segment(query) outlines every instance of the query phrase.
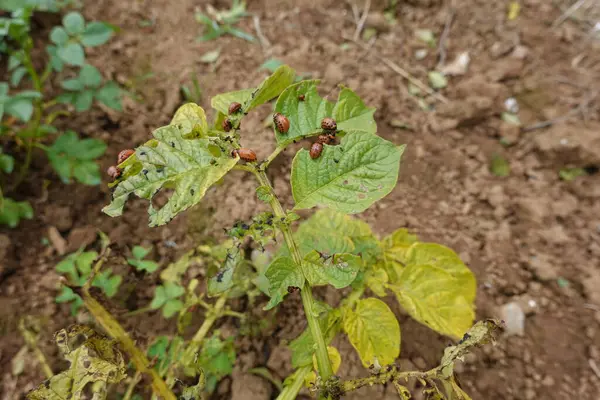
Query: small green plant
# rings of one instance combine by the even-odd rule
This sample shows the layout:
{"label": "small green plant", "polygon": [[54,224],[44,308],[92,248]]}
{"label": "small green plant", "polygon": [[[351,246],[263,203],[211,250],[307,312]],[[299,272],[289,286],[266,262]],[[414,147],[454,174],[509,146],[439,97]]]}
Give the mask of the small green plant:
{"label": "small green plant", "polygon": [[221,36],[228,34],[252,42],[256,39],[253,36],[233,26],[244,17],[249,15],[246,11],[246,3],[242,0],[233,0],[230,10],[218,11],[208,5],[206,14],[200,12],[196,13],[196,20],[204,26],[205,33],[198,40],[205,41],[213,40]]}
{"label": "small green plant", "polygon": [[[175,383],[180,376],[197,377],[199,384],[182,392],[182,397],[213,389],[220,378],[231,372],[235,356],[232,339],[222,340],[213,325],[222,317],[235,317],[244,322],[246,317],[227,306],[228,299],[246,296],[252,305],[265,294],[264,310],[276,309],[290,294],[301,297],[308,328],[289,344],[294,373],[284,381],[278,400],[294,399],[305,384],[320,399],[335,399],[366,385],[393,383],[401,399],[411,398],[405,380],[417,377],[429,399],[469,399],[454,379],[454,363],[474,347],[490,342],[499,323],[489,320],[474,323],[475,277],[454,251],[442,245],[423,242],[402,228],[381,239],[373,233],[368,224],[349,215],[362,212],[391,192],[396,185],[403,148],[378,136],[372,110],[351,90],[342,86],[335,104],[319,96],[315,79],[295,83],[295,71],[283,65],[257,87],[214,96],[210,104],[216,110],[214,122],[209,126],[203,109],[195,104],[186,104],[176,112],[170,124],[154,131],[153,137],[117,166],[119,173],[113,185],[113,201],[103,209],[110,216],[120,216],[131,194],[149,200],[164,188],[173,192],[160,209],[151,202],[148,212],[151,226],[163,225],[202,200],[208,189],[231,170],[245,171],[256,178],[256,199],[269,205],[270,211],[259,213],[249,221],[239,221],[225,231],[230,239],[218,246],[201,245],[161,271],[150,309],[161,310],[166,319],[177,315],[178,335],[171,339],[158,337],[146,352],[139,350],[121,326],[88,291],[110,249],[104,247],[80,293],[85,307],[128,354],[138,372],[150,375],[155,396],[175,400]],[[401,334],[400,323],[383,298],[391,294],[412,318],[457,342],[446,349],[439,366],[427,371],[402,371],[394,363],[400,354]],[[260,162],[253,150],[242,147],[241,121],[248,112],[274,98],[274,152]],[[300,149],[293,159],[290,180],[294,206],[285,210],[265,173],[271,162],[291,144],[316,137],[309,150]],[[369,372],[365,378],[344,378],[334,375],[344,361],[332,342],[334,337],[345,334]],[[344,299],[335,307],[313,297],[313,288],[321,285],[346,290]],[[199,263],[207,273],[206,292],[198,294],[199,279],[184,280],[189,267]],[[194,311],[203,309],[203,322],[191,339],[184,338]],[[266,244],[280,243],[284,242],[273,254],[249,258],[248,241],[260,255]],[[302,223],[295,211],[316,207],[321,208]],[[153,369],[145,354],[156,360]],[[204,301],[207,294],[214,302]]]}
{"label": "small green plant", "polygon": [[141,246],[134,246],[132,250],[132,258],[128,258],[127,261],[128,263],[139,271],[144,271],[148,273],[154,272],[160,267],[157,263],[151,260],[145,260],[146,256],[150,253],[151,249],[147,249]]}
{"label": "small green plant", "polygon": [[[56,303],[71,303],[71,315],[76,315],[78,311],[83,304],[83,301],[73,288],[81,287],[91,278],[92,272],[92,265],[99,255],[94,251],[85,252],[80,250],[69,255],[56,266],[56,271],[65,276],[67,279],[68,284],[63,286],[60,292],[56,298]],[[122,276],[113,274],[111,269],[107,269],[95,275],[92,282],[92,286],[100,288],[108,297],[113,297],[117,292],[122,280]]]}
{"label": "small green plant", "polygon": [[[39,11],[57,12],[71,1],[35,0],[3,2],[0,6],[9,16],[0,17],[0,54],[7,56],[8,82],[0,82],[0,149],[7,143],[18,152],[24,152],[18,173],[12,180],[11,186],[0,192],[0,223],[9,220],[13,227],[23,215],[16,213],[14,207],[5,207],[16,202],[1,201],[3,195],[16,190],[27,174],[32,160],[34,148],[39,148],[46,153],[53,168],[65,183],[69,183],[73,177],[82,184],[95,185],[100,183],[100,172],[94,161],[104,153],[106,146],[97,139],[80,139],[74,131],[61,132],[53,125],[57,118],[71,114],[71,110],[78,112],[88,110],[95,101],[117,110],[121,109],[121,90],[114,82],[105,80],[99,71],[85,60],[85,48],[102,45],[110,39],[114,32],[114,27],[102,22],[86,22],[81,14],[75,11],[69,12],[63,17],[61,25],[53,28],[49,36],[50,43],[46,48],[46,58],[42,67],[37,69],[38,60],[33,61],[34,45],[31,29],[31,19],[34,12]],[[0,169],[3,174],[12,174],[15,169],[15,158],[11,155],[1,153]],[[50,83],[59,83],[65,92],[57,94],[50,89]]]}

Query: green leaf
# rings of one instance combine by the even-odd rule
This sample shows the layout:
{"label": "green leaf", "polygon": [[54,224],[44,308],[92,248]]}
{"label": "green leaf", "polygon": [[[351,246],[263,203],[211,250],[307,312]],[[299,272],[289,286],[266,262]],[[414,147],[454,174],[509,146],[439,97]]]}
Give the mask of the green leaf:
{"label": "green leaf", "polygon": [[215,296],[228,290],[234,286],[234,276],[239,265],[243,259],[241,252],[237,250],[228,251],[226,256],[221,266],[215,275],[210,278],[208,282],[207,288],[209,296]]}
{"label": "green leaf", "polygon": [[113,28],[109,25],[105,23],[96,21],[88,24],[83,31],[80,36],[81,43],[86,47],[93,47],[101,45],[107,42],[111,37],[113,33]]}
{"label": "green leaf", "polygon": [[4,104],[5,112],[19,119],[24,122],[28,122],[33,113],[33,105],[31,99],[24,98],[12,97]]}
{"label": "green leaf", "polygon": [[163,286],[165,290],[165,294],[169,299],[173,299],[177,298],[181,296],[185,293],[185,289],[181,286],[173,282],[168,281],[166,282],[165,282]]}
{"label": "green leaf", "polygon": [[122,111],[121,96],[122,92],[119,86],[115,82],[111,81],[106,83],[103,87],[98,90],[95,94],[96,99],[100,102],[108,107],[113,109],[117,111]]}
{"label": "green leaf", "polygon": [[290,85],[295,81],[295,71],[287,65],[282,65],[273,72],[272,75],[267,78],[252,92],[251,96],[243,105],[244,112],[248,112],[256,107],[265,103],[278,96]]}
{"label": "green leaf", "polygon": [[568,182],[573,180],[581,176],[583,176],[587,175],[587,173],[585,169],[581,168],[562,168],[559,172],[559,177],[563,180]]}
{"label": "green leaf", "polygon": [[84,64],[80,70],[79,75],[79,81],[84,85],[88,87],[92,87],[94,88],[99,87],[102,82],[102,76],[99,70],[95,66],[88,64]]}
{"label": "green leaf", "polygon": [[103,271],[96,275],[92,283],[92,286],[97,287],[103,290],[107,297],[113,297],[117,292],[120,285],[122,281],[122,277],[119,275],[112,275],[112,269],[108,269]]}
{"label": "green leaf", "polygon": [[[117,216],[122,214],[123,208],[130,194],[134,193],[138,196],[150,200],[162,188],[166,185],[174,190],[167,203],[157,211],[152,204],[149,208],[150,226],[163,225],[188,208],[200,202],[209,187],[218,181],[237,163],[237,159],[223,153],[216,158],[209,150],[210,141],[206,139],[183,139],[180,127],[170,125],[153,131],[154,140],[136,149],[136,157],[139,162],[132,166],[127,167],[124,174],[125,178],[117,185],[113,193],[113,201],[102,210],[110,216]],[[130,171],[136,166],[135,173]]]}
{"label": "green leaf", "polygon": [[494,154],[490,163],[490,172],[496,176],[501,177],[505,177],[510,175],[510,165],[507,160],[498,154]]}
{"label": "green leaf", "polygon": [[316,286],[329,284],[339,289],[349,286],[353,282],[362,266],[362,261],[359,256],[347,253],[335,254],[324,259],[318,251],[314,250],[305,256],[302,266],[303,273],[311,286]]}
{"label": "green leaf", "polygon": [[174,125],[178,124],[181,125],[181,130],[186,135],[191,134],[192,137],[202,138],[203,137],[207,137],[208,130],[208,126],[204,110],[196,104],[192,103],[188,103],[181,106],[176,112],[169,125]]}
{"label": "green leaf", "polygon": [[342,87],[337,102],[332,110],[333,118],[337,124],[337,130],[350,131],[358,130],[374,134],[378,130],[373,115],[376,109],[367,107],[357,94],[348,88]]}
{"label": "green leaf", "polygon": [[[289,343],[289,347],[292,351],[292,367],[298,368],[312,364],[313,356],[316,346],[308,326],[303,333]],[[337,334],[340,327],[340,314],[339,310],[332,310],[329,306],[324,303],[316,302],[314,312],[317,318],[326,343],[330,343]]]}
{"label": "green leaf", "polygon": [[241,90],[235,91],[219,94],[211,98],[211,107],[216,110],[227,116],[229,107],[232,102],[237,102],[241,104],[244,104],[250,101],[254,89],[245,89]]}
{"label": "green leaf", "polygon": [[[294,237],[300,252],[303,257],[315,250],[328,255],[332,255],[336,253],[349,253],[357,255],[362,252],[362,257],[369,258],[378,255],[380,251],[378,248],[365,251],[365,243],[378,243],[368,224],[360,220],[339,212],[329,209],[322,209],[313,214],[309,219],[303,222],[295,233]],[[280,251],[281,255],[288,255],[287,247],[283,246]]]}
{"label": "green leaf", "polygon": [[62,21],[63,25],[68,33],[72,35],[75,35],[83,32],[85,25],[85,21],[83,17],[80,13],[76,12],[70,12],[64,16]]}
{"label": "green leaf", "polygon": [[77,143],[73,143],[74,148],[72,153],[77,159],[82,160],[94,160],[98,158],[104,154],[106,150],[107,146],[104,142],[98,139],[91,138],[87,138],[78,141]]}
{"label": "green leaf", "polygon": [[301,267],[295,263],[290,257],[281,257],[274,260],[269,266],[265,274],[265,275],[269,282],[269,293],[271,298],[269,302],[263,309],[267,310],[271,309],[283,301],[283,299],[288,293],[288,287],[295,287],[302,288],[304,284],[304,277],[301,271]]}
{"label": "green leaf", "polygon": [[11,86],[15,87],[18,86],[24,76],[27,72],[27,69],[24,67],[19,67],[12,71],[10,81]]}
{"label": "green leaf", "polygon": [[294,210],[307,209],[319,205],[327,206],[345,213],[356,213],[364,211],[376,201],[384,197],[392,191],[396,184],[398,176],[400,160],[405,146],[399,147],[378,136],[358,131],[350,131],[343,137],[339,146],[324,145],[323,151],[320,157],[316,159],[311,158],[308,151],[303,149],[298,152],[293,160],[291,176],[292,193],[296,203]]}
{"label": "green leaf", "polygon": [[69,39],[69,36],[67,32],[61,27],[58,26],[53,28],[50,34],[50,40],[55,44],[59,46],[62,46],[66,44]]}
{"label": "green leaf", "polygon": [[268,203],[272,198],[271,190],[269,187],[265,186],[258,186],[256,190],[257,198],[262,201]]}
{"label": "green leaf", "polygon": [[[334,106],[326,100],[320,97],[317,92],[317,88],[318,80],[306,80],[287,87],[279,97],[275,106],[275,112],[281,113],[289,119],[290,123],[290,127],[287,133],[282,134],[274,128],[276,140],[278,144],[320,132],[320,126],[323,118],[331,116]],[[304,96],[304,100],[300,101],[300,96]]]}
{"label": "green leaf", "polygon": [[144,258],[150,253],[151,249],[147,249],[141,246],[134,246],[132,250],[132,254],[134,258],[140,260]]}
{"label": "green leaf", "polygon": [[149,260],[132,260],[130,261],[135,261],[135,263],[129,263],[135,266],[138,271],[145,271],[148,273],[152,273],[157,270],[159,266],[156,262]]}
{"label": "green leaf", "polygon": [[57,55],[60,59],[60,60],[69,65],[82,66],[85,61],[85,54],[82,46],[78,43],[71,42],[62,47],[57,48]]}
{"label": "green leaf", "polygon": [[177,299],[172,299],[167,301],[163,307],[163,316],[166,318],[170,318],[177,313],[182,309],[184,305],[182,301]]}
{"label": "green leaf", "polygon": [[77,112],[81,112],[86,111],[90,109],[92,105],[94,96],[94,92],[90,90],[84,90],[79,92],[74,95],[74,107]]}
{"label": "green leaf", "polygon": [[389,281],[388,275],[384,269],[378,268],[368,272],[365,281],[366,284],[373,293],[380,297],[384,297],[387,295],[385,286]]}
{"label": "green leaf", "polygon": [[400,342],[401,340],[399,324],[394,314],[384,302],[375,298],[367,298],[358,301],[355,310],[348,309],[343,320],[343,328],[347,335],[351,343],[358,353],[364,366],[367,367],[372,364],[377,360],[381,365],[385,365],[393,363],[400,353]]}
{"label": "green leaf", "polygon": [[14,158],[8,154],[4,154],[0,153],[0,171],[4,172],[6,174],[11,174],[14,168]]}
{"label": "green leaf", "polygon": [[437,71],[430,71],[428,74],[429,81],[432,88],[435,89],[441,89],[446,87],[448,83],[447,78],[441,73]]}
{"label": "green leaf", "polygon": [[58,55],[58,48],[59,47],[50,45],[46,47],[46,50],[49,56],[49,63],[54,71],[61,72],[63,69],[64,65],[62,61]]}
{"label": "green leaf", "polygon": [[436,41],[435,36],[431,30],[425,29],[419,29],[415,31],[415,35],[416,35],[418,39],[422,41],[432,48],[436,48]]}
{"label": "green leaf", "polygon": [[73,175],[80,183],[92,186],[101,184],[101,178],[100,171],[98,166],[95,162],[89,161],[81,161],[74,164]]}
{"label": "green leaf", "polygon": [[165,289],[163,286],[157,286],[155,289],[155,293],[152,301],[150,305],[151,309],[158,309],[162,307],[169,299],[167,297]]}
{"label": "green leaf", "polygon": [[20,220],[25,219],[33,219],[33,210],[30,204],[26,201],[20,202],[15,201],[9,198],[4,197],[0,202],[0,225],[6,225],[11,228],[15,228],[19,224]]}
{"label": "green leaf", "polygon": [[68,79],[61,82],[61,87],[66,90],[73,91],[79,91],[83,90],[84,86],[83,82],[78,79]]}
{"label": "green leaf", "polygon": [[275,58],[271,58],[266,61],[260,66],[260,69],[265,69],[271,72],[273,72],[284,64],[283,62]]}

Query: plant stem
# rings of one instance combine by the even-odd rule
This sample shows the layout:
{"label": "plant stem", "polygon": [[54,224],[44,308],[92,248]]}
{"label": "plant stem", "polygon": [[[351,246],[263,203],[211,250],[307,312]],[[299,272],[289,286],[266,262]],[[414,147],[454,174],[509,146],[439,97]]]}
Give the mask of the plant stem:
{"label": "plant stem", "polygon": [[203,341],[215,322],[219,318],[223,315],[223,311],[227,298],[227,291],[219,297],[211,311],[209,311],[201,326],[187,346],[181,359],[183,365],[189,365],[192,361],[196,353],[198,352]]}
{"label": "plant stem", "polygon": [[294,374],[294,378],[293,382],[289,385],[285,386],[282,392],[278,396],[275,400],[294,400],[297,396],[304,383],[306,377],[311,371],[311,366],[305,366],[298,369]]}
{"label": "plant stem", "polygon": [[133,394],[135,388],[137,384],[138,384],[142,377],[140,372],[138,371],[137,370],[134,376],[130,382],[124,395],[122,400],[130,400]]}
{"label": "plant stem", "polygon": [[[326,343],[318,321],[318,317],[315,313],[311,287],[307,281],[301,289],[301,296],[304,310],[312,337],[316,344],[316,354],[318,371],[323,381],[328,380],[333,374],[331,363],[329,359]],[[270,205],[276,217],[280,218],[284,218],[286,214],[274,191],[270,182],[265,172],[261,169],[254,172],[258,180],[260,185],[269,188],[271,195]],[[281,229],[282,233],[295,263],[299,266],[302,262],[302,258],[295,242],[290,227],[282,223]]]}
{"label": "plant stem", "polygon": [[28,329],[25,319],[21,319],[19,325],[19,329],[24,338],[27,345],[34,353],[40,364],[45,375],[49,380],[54,374],[45,356],[37,344],[38,342],[38,338],[36,334],[30,329]]}
{"label": "plant stem", "polygon": [[95,319],[109,335],[119,342],[122,348],[129,356],[131,361],[139,372],[150,376],[152,381],[152,389],[154,393],[166,400],[177,400],[175,396],[154,368],[150,367],[150,362],[144,353],[135,344],[129,335],[114,317],[96,300],[90,295],[89,291],[94,275],[99,271],[101,266],[110,253],[110,249],[104,247],[100,257],[92,269],[90,277],[82,288],[74,288],[82,298],[86,307]]}

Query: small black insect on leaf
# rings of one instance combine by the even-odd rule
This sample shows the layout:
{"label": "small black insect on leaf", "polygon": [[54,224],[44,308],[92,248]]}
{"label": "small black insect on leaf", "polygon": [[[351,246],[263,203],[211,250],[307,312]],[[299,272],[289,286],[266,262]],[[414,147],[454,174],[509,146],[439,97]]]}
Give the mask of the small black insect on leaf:
{"label": "small black insect on leaf", "polygon": [[142,172],[146,178],[147,179],[148,179],[147,174],[150,172],[146,169],[143,169]]}
{"label": "small black insect on leaf", "polygon": [[216,278],[217,282],[220,283],[222,282],[224,275],[226,271],[224,268],[223,270],[221,270],[217,273]]}
{"label": "small black insect on leaf", "polygon": [[175,143],[174,142],[170,142],[171,147],[174,148],[175,148]]}
{"label": "small black insect on leaf", "polygon": [[195,191],[192,187],[190,190],[190,195],[193,196],[194,196],[195,192]]}
{"label": "small black insect on leaf", "polygon": [[471,337],[469,333],[465,333],[463,337],[459,342],[459,344],[461,344],[465,341],[469,339]]}

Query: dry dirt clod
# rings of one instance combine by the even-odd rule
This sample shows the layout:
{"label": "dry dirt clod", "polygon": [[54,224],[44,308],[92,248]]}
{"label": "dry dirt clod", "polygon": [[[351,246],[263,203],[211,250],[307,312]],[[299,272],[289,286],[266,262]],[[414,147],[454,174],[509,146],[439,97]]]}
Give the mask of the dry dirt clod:
{"label": "dry dirt clod", "polygon": [[66,206],[62,206],[55,204],[50,204],[45,207],[43,219],[49,225],[55,226],[60,232],[64,232],[69,230],[73,224],[73,219],[71,213],[71,208]]}
{"label": "dry dirt clod", "polygon": [[539,280],[546,281],[557,279],[559,275],[556,266],[552,262],[549,256],[543,255],[538,255],[530,258],[528,265],[529,268]]}
{"label": "dry dirt clod", "polygon": [[61,235],[57,228],[53,226],[50,226],[47,232],[50,243],[59,255],[64,255],[66,251],[67,247],[67,242]]}
{"label": "dry dirt clod", "polygon": [[84,248],[88,246],[94,242],[96,238],[97,232],[94,226],[87,225],[87,226],[76,228],[72,230],[69,234],[67,239],[68,243],[68,251],[71,252],[75,251],[80,248]]}
{"label": "dry dirt clod", "polygon": [[249,373],[245,373],[237,371],[234,371],[232,375],[231,396],[231,400],[270,400],[272,391],[271,384],[263,378]]}

